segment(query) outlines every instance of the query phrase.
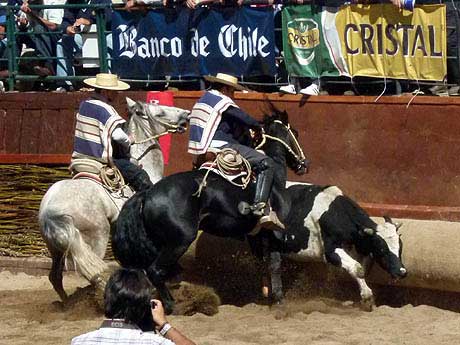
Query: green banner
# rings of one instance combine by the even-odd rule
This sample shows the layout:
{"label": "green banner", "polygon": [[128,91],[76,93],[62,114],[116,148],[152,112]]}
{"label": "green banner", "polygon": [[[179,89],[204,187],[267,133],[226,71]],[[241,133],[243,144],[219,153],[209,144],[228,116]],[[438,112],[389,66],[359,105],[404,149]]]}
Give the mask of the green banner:
{"label": "green banner", "polygon": [[323,38],[323,26],[321,20],[323,7],[312,5],[303,5],[301,6],[289,6],[284,8],[282,13],[283,45],[284,55],[288,72],[291,76],[308,77],[316,78],[322,76],[339,76],[340,72],[336,67],[331,58],[325,41]]}

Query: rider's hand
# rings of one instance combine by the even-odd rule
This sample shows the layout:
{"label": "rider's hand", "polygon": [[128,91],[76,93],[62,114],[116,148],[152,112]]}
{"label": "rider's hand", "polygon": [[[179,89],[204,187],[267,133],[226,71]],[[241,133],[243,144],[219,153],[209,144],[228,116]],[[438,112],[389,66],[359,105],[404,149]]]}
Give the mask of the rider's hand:
{"label": "rider's hand", "polygon": [[131,145],[135,143],[135,138],[133,134],[131,132],[128,136],[128,137],[130,144]]}
{"label": "rider's hand", "polygon": [[264,130],[263,127],[256,127],[252,129],[251,130],[251,137],[254,139],[261,139],[263,134],[264,134]]}

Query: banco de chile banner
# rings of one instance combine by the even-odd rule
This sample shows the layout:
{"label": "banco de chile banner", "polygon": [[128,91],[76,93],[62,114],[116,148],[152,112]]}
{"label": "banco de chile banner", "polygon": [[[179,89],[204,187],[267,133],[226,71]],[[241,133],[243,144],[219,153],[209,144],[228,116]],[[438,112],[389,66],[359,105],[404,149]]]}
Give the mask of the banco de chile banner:
{"label": "banco de chile banner", "polygon": [[371,5],[351,5],[338,8],[306,5],[286,7],[283,11],[283,46],[287,69],[290,75],[303,77],[338,76],[352,76],[389,77],[399,79],[426,80],[443,80],[446,75],[446,14],[444,5],[428,5],[418,6],[412,11],[400,10],[391,4],[375,4]]}
{"label": "banco de chile banner", "polygon": [[112,18],[112,25],[114,52],[113,71],[123,78],[153,79],[165,76],[181,77],[195,77],[205,75],[214,75],[220,72],[240,76],[276,75],[275,65],[273,8],[251,8],[243,7],[218,9],[199,8],[192,10],[185,8],[174,9],[170,8],[151,10],[144,14],[137,12],[115,11]]}

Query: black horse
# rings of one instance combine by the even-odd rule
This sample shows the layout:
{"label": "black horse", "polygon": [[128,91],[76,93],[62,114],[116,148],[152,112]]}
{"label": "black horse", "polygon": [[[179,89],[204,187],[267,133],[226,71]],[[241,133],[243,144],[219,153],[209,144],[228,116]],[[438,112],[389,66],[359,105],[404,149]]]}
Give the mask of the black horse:
{"label": "black horse", "polygon": [[[112,235],[112,247],[115,258],[125,267],[144,268],[149,278],[157,289],[167,311],[172,311],[174,301],[165,283],[180,258],[196,238],[199,229],[217,236],[243,239],[256,228],[258,218],[250,213],[245,215],[241,213],[241,203],[252,204],[255,192],[255,183],[250,183],[245,190],[231,184],[216,174],[208,174],[206,185],[199,197],[196,193],[205,175],[203,169],[174,174],[161,180],[148,190],[136,194],[125,203],[119,215],[116,228]],[[275,174],[270,203],[282,221],[290,211],[283,203],[288,166],[299,175],[307,171],[306,161],[296,139],[296,132],[289,126],[287,113],[279,111],[271,105],[272,115],[265,115],[263,125],[265,132],[263,146],[265,153],[275,161]]]}

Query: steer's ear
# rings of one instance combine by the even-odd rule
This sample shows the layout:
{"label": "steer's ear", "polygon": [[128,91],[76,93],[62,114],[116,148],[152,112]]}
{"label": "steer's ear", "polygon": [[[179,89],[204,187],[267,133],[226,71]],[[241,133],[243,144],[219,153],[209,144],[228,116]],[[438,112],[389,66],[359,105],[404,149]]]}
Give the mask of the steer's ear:
{"label": "steer's ear", "polygon": [[383,217],[385,221],[385,222],[389,223],[394,224],[392,220],[389,216],[385,215]]}

